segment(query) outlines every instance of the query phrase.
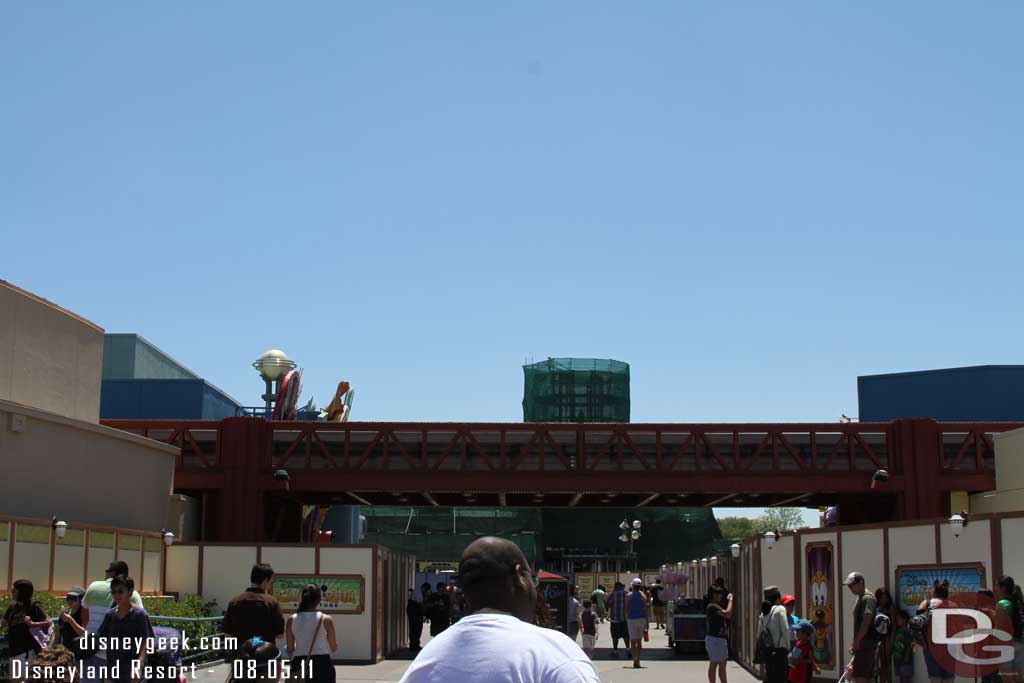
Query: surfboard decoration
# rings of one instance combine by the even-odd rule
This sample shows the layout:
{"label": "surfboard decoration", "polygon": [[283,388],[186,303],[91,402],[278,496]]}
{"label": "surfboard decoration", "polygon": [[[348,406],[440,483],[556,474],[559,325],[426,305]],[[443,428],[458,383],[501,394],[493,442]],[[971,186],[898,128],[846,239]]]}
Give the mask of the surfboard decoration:
{"label": "surfboard decoration", "polygon": [[346,422],[348,419],[355,390],[350,385],[347,381],[341,381],[338,386],[334,397],[330,404],[326,407],[326,420],[336,422]]}
{"label": "surfboard decoration", "polygon": [[274,409],[271,418],[273,420],[290,420],[295,418],[300,389],[301,373],[296,370],[291,370],[285,374],[281,382],[280,388],[277,395]]}

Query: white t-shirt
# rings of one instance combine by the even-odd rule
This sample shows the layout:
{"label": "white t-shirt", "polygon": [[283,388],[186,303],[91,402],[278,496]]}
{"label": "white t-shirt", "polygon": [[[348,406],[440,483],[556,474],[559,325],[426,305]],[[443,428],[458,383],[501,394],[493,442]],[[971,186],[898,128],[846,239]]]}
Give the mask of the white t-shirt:
{"label": "white t-shirt", "polygon": [[468,615],[428,642],[401,679],[402,683],[599,683],[599,677],[592,663],[580,647],[564,633],[526,623],[509,614],[482,613]]}

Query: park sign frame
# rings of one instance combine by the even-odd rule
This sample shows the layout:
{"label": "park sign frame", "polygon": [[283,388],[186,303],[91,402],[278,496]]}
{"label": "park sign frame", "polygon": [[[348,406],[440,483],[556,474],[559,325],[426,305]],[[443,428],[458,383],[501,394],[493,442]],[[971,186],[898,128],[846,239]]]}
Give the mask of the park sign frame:
{"label": "park sign frame", "polygon": [[327,586],[327,590],[321,601],[320,611],[329,614],[356,615],[364,613],[366,609],[365,594],[365,576],[355,574],[286,574],[274,574],[270,592],[279,602],[283,612],[298,611],[302,587],[311,584],[321,587]]}

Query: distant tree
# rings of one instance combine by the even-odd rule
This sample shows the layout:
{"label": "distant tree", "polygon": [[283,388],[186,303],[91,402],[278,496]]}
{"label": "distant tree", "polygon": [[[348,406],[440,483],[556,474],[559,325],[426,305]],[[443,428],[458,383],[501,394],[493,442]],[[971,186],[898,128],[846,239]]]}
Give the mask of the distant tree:
{"label": "distant tree", "polygon": [[717,520],[723,538],[731,540],[741,540],[756,535],[758,532],[756,526],[757,520],[744,517],[725,517]]}
{"label": "distant tree", "polygon": [[799,528],[803,523],[803,516],[802,511],[798,508],[786,508],[776,507],[774,508],[767,508],[764,514],[757,519],[754,524],[756,533],[764,533],[768,531],[781,531]]}

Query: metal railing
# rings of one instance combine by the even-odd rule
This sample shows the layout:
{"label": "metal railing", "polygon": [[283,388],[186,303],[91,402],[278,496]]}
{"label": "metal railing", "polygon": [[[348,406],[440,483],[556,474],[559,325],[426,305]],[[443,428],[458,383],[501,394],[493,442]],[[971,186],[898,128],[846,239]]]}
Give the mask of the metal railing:
{"label": "metal railing", "polygon": [[[206,617],[184,617],[149,615],[150,621],[153,625],[167,625],[178,629],[193,649],[182,651],[182,665],[194,663],[211,663],[224,659],[225,652],[221,649],[204,649],[199,646],[202,640],[213,641],[222,640],[226,637],[221,630],[222,616]],[[10,663],[9,651],[6,636],[0,634],[0,681],[10,680]],[[50,621],[54,628],[58,627],[59,617],[51,617]]]}

